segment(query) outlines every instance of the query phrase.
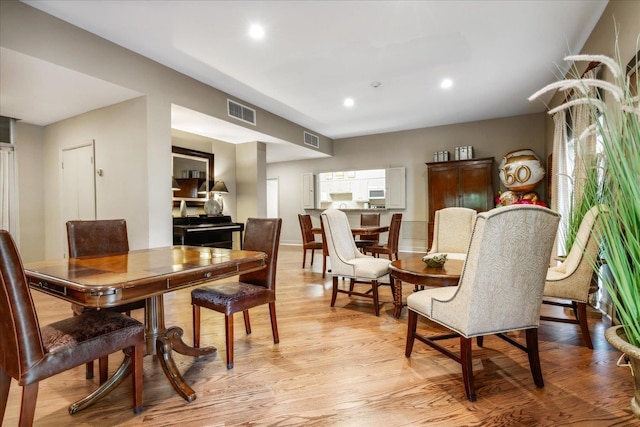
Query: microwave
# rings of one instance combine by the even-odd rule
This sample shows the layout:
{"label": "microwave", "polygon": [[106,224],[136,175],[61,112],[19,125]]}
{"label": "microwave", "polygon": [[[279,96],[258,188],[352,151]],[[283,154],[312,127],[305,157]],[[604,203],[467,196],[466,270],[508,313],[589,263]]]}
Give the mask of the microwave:
{"label": "microwave", "polygon": [[383,188],[381,189],[368,189],[368,196],[369,200],[376,199],[385,199],[385,189]]}

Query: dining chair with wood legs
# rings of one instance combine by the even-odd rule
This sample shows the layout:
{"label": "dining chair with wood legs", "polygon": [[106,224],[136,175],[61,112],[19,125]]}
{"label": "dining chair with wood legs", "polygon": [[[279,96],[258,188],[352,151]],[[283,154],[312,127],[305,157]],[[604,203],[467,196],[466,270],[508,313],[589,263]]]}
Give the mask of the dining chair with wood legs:
{"label": "dining chair with wood legs", "polygon": [[396,213],[392,215],[389,229],[387,242],[383,244],[375,243],[367,245],[363,248],[363,252],[367,254],[370,253],[377,258],[382,254],[388,256],[389,260],[393,260],[394,256],[396,261],[398,260],[399,254],[399,237],[402,220],[402,213]]}
{"label": "dining chair with wood legs", "polygon": [[[380,213],[376,212],[362,212],[360,218],[360,226],[380,226]],[[361,235],[356,239],[356,246],[362,251],[365,246],[378,243],[380,234],[376,233],[377,234]]]}
{"label": "dining chair with wood legs", "polygon": [[131,354],[132,384],[134,413],[141,413],[143,405],[143,360],[145,345],[145,328],[142,323],[123,314],[107,310],[96,310],[83,313],[40,327],[37,314],[19,254],[9,233],[0,229],[0,312],[3,318],[0,322],[0,425],[4,417],[12,378],[23,388],[19,422],[20,426],[31,426],[34,421],[39,381],[123,349]]}
{"label": "dining chair with wood legs", "polygon": [[579,325],[585,343],[588,348],[594,349],[589,330],[587,318],[587,306],[590,294],[597,290],[597,276],[594,272],[593,265],[598,262],[598,254],[600,247],[599,236],[601,235],[599,217],[601,215],[606,215],[606,212],[601,213],[604,208],[603,206],[593,206],[585,215],[581,222],[574,242],[567,256],[561,264],[549,268],[546,278],[543,303],[572,309],[575,319],[556,316],[541,316],[541,320],[575,324]]}
{"label": "dining chair with wood legs", "polygon": [[[74,220],[66,222],[69,257],[76,258],[116,254],[126,254],[129,250],[127,228],[125,219],[111,219],[107,220]],[[142,300],[105,309],[123,313],[129,315],[132,310],[145,308],[145,301]],[[101,385],[108,379],[108,354],[99,361],[99,377]],[[86,379],[94,378],[94,361],[86,363]],[[84,312],[94,310],[72,303],[72,310],[74,314],[80,314]]]}
{"label": "dining chair with wood legs", "polygon": [[243,312],[246,333],[251,335],[249,309],[268,303],[270,315],[273,338],[275,344],[279,343],[279,338],[276,314],[276,275],[278,252],[282,222],[280,218],[265,219],[249,218],[247,221],[243,249],[249,251],[259,251],[267,254],[266,268],[253,272],[240,275],[237,282],[218,283],[208,286],[195,289],[191,292],[191,299],[193,311],[194,347],[200,347],[201,327],[201,307],[225,314],[225,326],[227,369],[232,369],[234,364],[234,313]]}
{"label": "dining chair with wood legs", "polygon": [[[374,314],[379,317],[380,309],[378,287],[385,283],[389,282],[389,261],[362,254],[356,247],[346,213],[336,209],[327,209],[320,215],[324,229],[328,251],[330,258],[333,277],[332,282],[333,286],[332,293],[331,308],[335,305],[337,293],[344,293],[350,296],[358,296],[373,299]],[[349,290],[338,288],[338,277],[350,278]],[[362,284],[367,283],[371,288],[365,292],[354,291],[355,284]]]}
{"label": "dining chair with wood legs", "polygon": [[323,241],[316,241],[311,220],[311,216],[307,214],[299,214],[298,216],[300,225],[303,242],[303,260],[302,267],[305,268],[307,251],[311,250],[311,256],[310,265],[313,265],[315,250],[322,250],[323,262],[322,273],[322,277],[325,277],[326,265],[326,257],[325,253],[326,251],[323,246]]}
{"label": "dining chair with wood legs", "polygon": [[[458,286],[432,288],[413,293],[407,297],[408,313],[408,327],[405,356],[410,358],[415,340],[420,341],[461,364],[463,380],[466,396],[469,401],[476,401],[472,364],[472,340],[476,337],[478,346],[482,347],[484,335],[495,335],[527,353],[530,369],[536,386],[540,388],[544,386],[538,350],[538,331],[541,302],[549,260],[559,221],[559,215],[549,209],[531,205],[512,205],[479,214],[476,219],[465,264]],[[436,335],[428,335],[416,333],[419,315],[443,326],[452,332]],[[460,354],[455,353],[437,341],[459,338]],[[521,343],[512,335],[505,335],[511,331],[524,331],[526,345]]]}

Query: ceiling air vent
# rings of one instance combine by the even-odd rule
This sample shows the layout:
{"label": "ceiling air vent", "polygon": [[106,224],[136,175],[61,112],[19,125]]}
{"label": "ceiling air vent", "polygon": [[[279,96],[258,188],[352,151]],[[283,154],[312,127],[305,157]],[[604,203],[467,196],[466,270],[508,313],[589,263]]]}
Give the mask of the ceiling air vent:
{"label": "ceiling air vent", "polygon": [[316,135],[309,133],[305,131],[304,134],[304,144],[315,148],[319,148],[319,137]]}
{"label": "ceiling air vent", "polygon": [[255,110],[238,103],[229,99],[228,100],[228,114],[229,116],[240,120],[244,122],[256,125],[256,112]]}

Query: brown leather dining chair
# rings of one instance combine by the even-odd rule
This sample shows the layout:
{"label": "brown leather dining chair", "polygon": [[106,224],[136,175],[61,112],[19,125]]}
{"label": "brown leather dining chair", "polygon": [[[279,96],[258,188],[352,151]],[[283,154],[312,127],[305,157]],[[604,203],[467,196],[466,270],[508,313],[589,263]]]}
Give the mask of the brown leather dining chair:
{"label": "brown leather dining chair", "polygon": [[376,257],[380,257],[380,254],[384,254],[388,256],[389,260],[393,260],[393,256],[398,261],[399,251],[398,245],[399,243],[399,237],[402,219],[402,213],[394,213],[392,216],[389,228],[388,239],[386,243],[380,244],[375,243],[364,247],[364,253],[370,253]]}
{"label": "brown leather dining chair", "polygon": [[[125,219],[114,219],[112,220],[75,220],[66,222],[69,257],[74,258],[127,253],[129,248],[126,223]],[[145,308],[145,301],[141,300],[123,305],[109,308],[107,310],[124,313],[130,315],[131,310]],[[104,383],[107,379],[108,373],[108,354],[99,363],[99,371],[100,383]],[[72,304],[73,314],[79,314],[91,310],[76,304]],[[93,378],[93,361],[87,363],[86,370],[86,379]]]}
{"label": "brown leather dining chair", "polygon": [[19,426],[31,426],[34,420],[39,381],[115,352],[127,349],[132,352],[133,404],[135,413],[140,413],[143,405],[143,381],[144,325],[126,315],[106,310],[92,311],[75,316],[41,327],[38,318],[19,254],[9,233],[0,229],[0,310],[3,319],[0,323],[0,425],[4,417],[12,378],[22,387],[22,398]]}
{"label": "brown leather dining chair", "polygon": [[313,231],[311,216],[307,214],[298,214],[299,221],[303,240],[303,262],[302,267],[305,267],[307,251],[311,249],[311,256],[310,265],[313,265],[315,250],[322,250],[323,258],[322,277],[325,277],[327,253],[322,241],[316,241]]}
{"label": "brown leather dining chair", "polygon": [[[380,214],[377,212],[362,212],[360,218],[360,226],[380,226]],[[360,235],[355,242],[357,247],[362,250],[365,246],[378,243],[379,241],[379,234],[371,234],[369,235]]]}
{"label": "brown leather dining chair", "polygon": [[251,251],[259,251],[267,254],[266,268],[253,272],[240,275],[238,281],[218,284],[195,289],[191,293],[193,312],[194,344],[196,348],[200,347],[201,323],[201,307],[225,314],[227,369],[233,369],[234,353],[234,327],[233,314],[239,312],[243,312],[246,333],[251,334],[250,316],[248,310],[260,305],[268,304],[269,308],[274,344],[279,343],[275,305],[276,297],[276,272],[280,234],[282,223],[281,218],[266,219],[248,218],[244,239],[244,250]]}

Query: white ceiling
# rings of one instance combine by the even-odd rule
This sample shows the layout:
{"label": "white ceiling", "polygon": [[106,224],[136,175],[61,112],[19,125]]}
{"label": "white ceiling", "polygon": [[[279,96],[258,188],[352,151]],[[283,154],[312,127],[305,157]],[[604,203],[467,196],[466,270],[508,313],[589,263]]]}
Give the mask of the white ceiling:
{"label": "white ceiling", "polygon": [[[528,103],[527,97],[563,74],[567,67],[562,58],[567,54],[579,52],[605,7],[606,1],[309,1],[211,1],[131,0],[127,1],[23,0],[24,2],[237,97],[333,139],[510,116],[543,111],[542,102]],[[46,91],[44,81],[64,92],[70,115],[74,108],[91,108],[78,102],[91,98],[95,104],[107,105],[139,94],[85,76],[81,82],[89,86],[76,91],[59,83],[66,78],[60,75],[60,81],[51,78],[41,79],[37,90]],[[42,99],[37,110],[27,107],[17,116],[28,122],[41,124],[65,118],[58,102],[50,102],[34,93],[30,99]],[[0,112],[19,111],[20,97],[8,95],[17,85],[8,87],[6,69],[15,74],[14,66],[4,63],[23,59],[2,51]],[[262,23],[267,34],[260,42],[247,37],[249,24]],[[291,157],[290,144],[272,142],[268,144],[268,162],[280,161],[269,153],[275,144]],[[204,117],[211,137],[215,134],[223,122]],[[173,115],[195,123],[198,116],[181,110]],[[445,91],[438,86],[445,76],[454,80],[453,88]],[[356,104],[349,109],[342,105],[344,97],[352,97]],[[227,138],[249,138],[255,142],[256,135],[230,136]],[[190,132],[186,124],[175,122],[175,126]],[[78,76],[72,77],[70,86],[78,85]],[[382,83],[374,89],[371,82]]]}

